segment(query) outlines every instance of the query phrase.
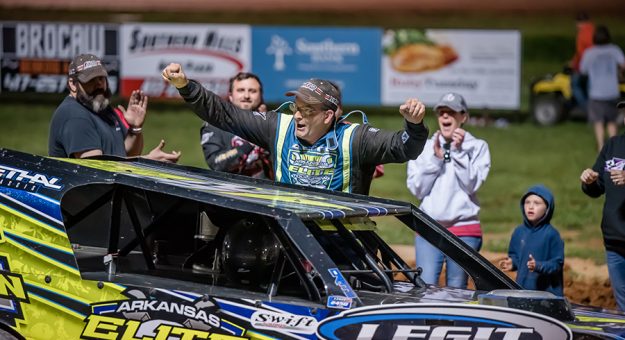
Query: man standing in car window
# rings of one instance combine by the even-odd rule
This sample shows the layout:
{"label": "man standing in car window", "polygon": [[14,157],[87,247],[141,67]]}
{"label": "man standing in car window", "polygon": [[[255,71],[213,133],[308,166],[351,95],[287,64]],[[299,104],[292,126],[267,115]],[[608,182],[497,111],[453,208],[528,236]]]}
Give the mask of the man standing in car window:
{"label": "man standing in car window", "polygon": [[398,108],[404,119],[404,129],[394,132],[382,130],[366,124],[348,124],[337,121],[337,111],[341,109],[340,91],[329,81],[321,79],[311,79],[305,82],[296,90],[290,91],[285,95],[296,97],[292,106],[293,116],[272,111],[264,113],[243,110],[205,89],[195,81],[187,79],[180,64],[172,63],[163,70],[162,76],[179,90],[180,94],[198,116],[213,125],[233,133],[271,152],[276,182],[362,194],[368,194],[376,165],[386,163],[401,163],[419,157],[428,135],[428,130],[423,121],[426,106],[417,99],[409,99]]}

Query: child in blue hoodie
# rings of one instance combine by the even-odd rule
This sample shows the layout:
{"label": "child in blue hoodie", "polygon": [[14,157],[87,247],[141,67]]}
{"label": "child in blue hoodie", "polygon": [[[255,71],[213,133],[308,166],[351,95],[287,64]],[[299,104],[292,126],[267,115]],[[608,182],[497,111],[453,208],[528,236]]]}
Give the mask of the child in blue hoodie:
{"label": "child in blue hoodie", "polygon": [[520,203],[524,223],[515,228],[509,246],[508,257],[498,264],[503,271],[517,271],[516,281],[525,289],[547,291],[563,297],[563,279],[564,243],[558,231],[550,223],[555,207],[555,200],[549,189],[542,185],[537,185],[530,188],[522,198]]}

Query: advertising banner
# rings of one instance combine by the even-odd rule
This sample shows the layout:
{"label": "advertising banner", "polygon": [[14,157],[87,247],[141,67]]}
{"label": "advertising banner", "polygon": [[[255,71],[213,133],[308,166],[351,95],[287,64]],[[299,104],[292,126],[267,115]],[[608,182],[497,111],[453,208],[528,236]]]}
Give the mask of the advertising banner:
{"label": "advertising banner", "polygon": [[376,28],[277,27],[254,27],[252,32],[253,42],[253,72],[259,76],[264,85],[266,101],[279,103],[289,99],[283,95],[289,90],[295,89],[305,81],[311,78],[320,78],[334,81],[341,89],[344,104],[380,105],[380,77],[379,62],[381,55],[379,47],[382,31]]}
{"label": "advertising banner", "polygon": [[161,76],[161,72],[171,62],[180,63],[188,77],[201,82],[204,87],[222,96],[227,94],[229,78],[241,71],[247,71],[251,68],[250,37],[250,27],[246,25],[165,24],[150,24],[131,23],[122,25],[120,32],[122,67],[121,94],[128,97],[134,89],[141,89],[150,97],[171,97],[178,96],[178,91],[164,81]]}
{"label": "advertising banner", "polygon": [[434,105],[445,92],[456,92],[464,96],[470,108],[505,109],[518,109],[520,105],[521,38],[519,31],[509,30],[454,30],[432,29],[425,30],[407,29],[385,31],[382,41],[382,105],[396,105],[404,102],[406,98],[417,97],[429,105]]}
{"label": "advertising banner", "polygon": [[79,23],[27,22],[2,22],[2,40],[1,73],[2,77],[1,88],[3,92],[21,92],[60,93],[66,90],[67,76],[69,64],[75,55],[83,53],[93,54],[101,58],[109,74],[109,85],[113,93],[117,93],[119,68],[118,43],[118,26],[109,24]]}

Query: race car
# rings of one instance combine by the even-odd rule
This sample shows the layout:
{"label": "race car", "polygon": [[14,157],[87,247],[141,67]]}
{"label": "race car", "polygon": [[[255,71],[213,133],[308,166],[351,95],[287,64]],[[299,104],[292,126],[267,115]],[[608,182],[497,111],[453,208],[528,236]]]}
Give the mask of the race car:
{"label": "race car", "polygon": [[[544,292],[523,290],[510,278],[413,205],[399,201],[282,184],[225,173],[134,158],[57,159],[0,149],[0,334],[0,339],[465,339],[624,339],[625,315],[618,312],[570,304],[566,299]],[[420,269],[410,267],[377,233],[386,216],[393,216],[458,262],[470,276],[476,290],[446,288],[425,284],[419,277]]]}

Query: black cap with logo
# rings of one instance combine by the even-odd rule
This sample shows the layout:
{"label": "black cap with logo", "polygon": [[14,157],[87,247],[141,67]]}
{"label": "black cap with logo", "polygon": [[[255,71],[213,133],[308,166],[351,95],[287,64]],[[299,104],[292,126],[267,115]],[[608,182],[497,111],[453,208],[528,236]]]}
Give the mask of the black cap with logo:
{"label": "black cap with logo", "polygon": [[341,94],[337,87],[329,81],[320,79],[310,79],[302,84],[297,90],[291,90],[284,95],[289,96],[296,96],[308,104],[322,104],[335,111],[341,106]]}
{"label": "black cap with logo", "polygon": [[104,66],[99,58],[94,55],[90,54],[80,54],[75,57],[72,61],[69,66],[69,71],[68,75],[71,77],[75,77],[82,83],[86,83],[95,78],[101,76],[107,77],[108,74]]}

